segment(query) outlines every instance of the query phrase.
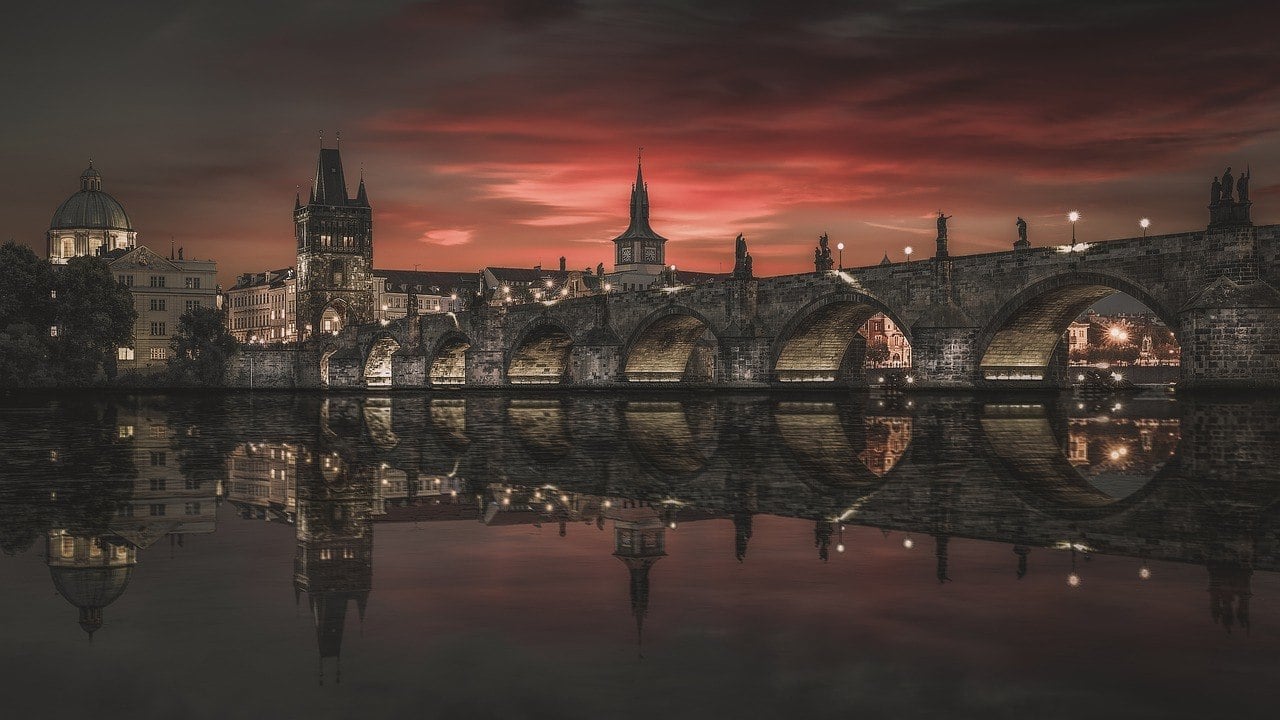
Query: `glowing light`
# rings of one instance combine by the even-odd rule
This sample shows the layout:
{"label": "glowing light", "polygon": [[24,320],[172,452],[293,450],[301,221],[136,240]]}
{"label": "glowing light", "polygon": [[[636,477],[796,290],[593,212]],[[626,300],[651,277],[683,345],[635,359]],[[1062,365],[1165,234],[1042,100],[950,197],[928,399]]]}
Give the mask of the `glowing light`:
{"label": "glowing light", "polygon": [[1145,230],[1150,227],[1151,223],[1150,219],[1145,217],[1140,219],[1139,224],[1141,228]]}
{"label": "glowing light", "polygon": [[607,508],[611,507],[612,504],[610,500],[606,500],[602,502],[603,507]]}
{"label": "glowing light", "polygon": [[1067,585],[1073,588],[1078,587],[1081,583],[1081,579],[1079,575],[1075,573],[1070,573],[1067,578]]}
{"label": "glowing light", "polygon": [[914,376],[909,375],[905,377],[905,382],[909,384],[914,384],[915,380]]}
{"label": "glowing light", "polygon": [[878,383],[883,383],[886,381],[885,377],[881,376],[879,377],[878,378]]}
{"label": "glowing light", "polygon": [[905,549],[912,549],[914,546],[914,541],[908,537],[903,540],[902,544]]}
{"label": "glowing light", "polygon": [[545,511],[547,512],[551,512],[554,508],[554,506],[550,503],[546,503],[544,507]]}
{"label": "glowing light", "polygon": [[842,251],[845,247],[844,242],[843,244],[842,242],[837,244],[837,250]]}
{"label": "glowing light", "polygon": [[1067,216],[1069,221],[1073,223],[1078,221],[1080,218],[1080,213],[1075,210],[1069,212]]}
{"label": "glowing light", "polygon": [[503,498],[502,503],[503,506],[509,506],[511,502],[510,498]]}
{"label": "glowing light", "polygon": [[612,287],[611,283],[604,283],[603,288],[605,292],[610,292],[612,288]]}
{"label": "glowing light", "polygon": [[837,544],[836,549],[837,553],[841,553],[845,552],[845,547],[843,543]]}
{"label": "glowing light", "polygon": [[909,258],[910,256],[914,251],[912,246],[906,246],[904,249],[904,254]]}
{"label": "glowing light", "polygon": [[1140,579],[1145,581],[1150,579],[1152,574],[1150,569],[1144,565],[1144,566],[1139,569],[1138,575]]}
{"label": "glowing light", "polygon": [[568,501],[568,497],[567,496],[562,494],[561,496],[560,494],[560,502],[565,503],[569,502]]}

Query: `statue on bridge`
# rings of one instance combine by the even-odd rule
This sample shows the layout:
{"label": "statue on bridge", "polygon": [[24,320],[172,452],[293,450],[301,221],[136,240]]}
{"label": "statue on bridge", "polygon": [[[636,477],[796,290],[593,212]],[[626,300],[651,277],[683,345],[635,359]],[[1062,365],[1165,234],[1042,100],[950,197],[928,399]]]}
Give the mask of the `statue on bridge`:
{"label": "statue on bridge", "polygon": [[733,272],[733,276],[738,279],[749,279],[753,276],[752,269],[752,259],[747,249],[747,245],[744,237],[741,233],[737,235],[735,247],[735,263]]}
{"label": "statue on bridge", "polygon": [[945,215],[942,211],[939,210],[937,220],[937,248],[936,257],[944,258],[948,256],[948,234],[947,222],[952,216]]}
{"label": "statue on bridge", "polygon": [[1022,249],[1030,246],[1027,236],[1027,224],[1025,220],[1019,216],[1016,220],[1015,226],[1016,224],[1018,235],[1018,239],[1014,244],[1014,249]]}
{"label": "statue on bridge", "polygon": [[1211,184],[1210,202],[1209,206],[1210,214],[1209,229],[1248,226],[1252,224],[1250,217],[1249,183],[1252,169],[1248,169],[1237,178],[1233,177],[1232,170],[1229,165],[1221,176],[1214,178]]}
{"label": "statue on bridge", "polygon": [[825,233],[819,237],[819,246],[815,248],[815,272],[822,272],[832,270],[834,263],[829,246],[829,236]]}

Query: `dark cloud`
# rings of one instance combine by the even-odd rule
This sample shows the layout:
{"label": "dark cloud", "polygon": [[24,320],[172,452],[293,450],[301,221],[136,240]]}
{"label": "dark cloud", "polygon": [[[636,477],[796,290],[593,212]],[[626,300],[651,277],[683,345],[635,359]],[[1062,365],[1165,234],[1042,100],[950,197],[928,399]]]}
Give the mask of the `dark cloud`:
{"label": "dark cloud", "polygon": [[[766,245],[758,269],[778,273],[804,268],[808,238],[826,228],[848,230],[854,259],[874,263],[886,241],[866,224],[907,226],[941,205],[955,210],[961,251],[1007,245],[1007,215],[1050,216],[1086,200],[1098,236],[1130,234],[1131,214],[1151,215],[1168,231],[1202,225],[1201,186],[1222,164],[1250,162],[1263,172],[1280,159],[1272,118],[1280,107],[1280,50],[1261,28],[1280,21],[1280,8],[1263,3],[940,0],[900,3],[674,1],[649,3],[448,0],[444,2],[139,4],[22,7],[1,52],[12,112],[0,119],[13,159],[0,194],[10,233],[40,247],[43,225],[92,153],[147,239],[176,235],[222,260],[224,275],[290,260],[288,211],[294,187],[309,177],[317,128],[343,129],[349,165],[365,164],[379,217],[379,264],[466,268],[561,252],[565,245],[600,240],[577,264],[605,260],[606,241],[624,218],[631,148],[646,146],[656,225],[680,244],[671,254],[710,268],[740,230]],[[441,248],[421,241],[425,232],[470,231],[476,240]]]}

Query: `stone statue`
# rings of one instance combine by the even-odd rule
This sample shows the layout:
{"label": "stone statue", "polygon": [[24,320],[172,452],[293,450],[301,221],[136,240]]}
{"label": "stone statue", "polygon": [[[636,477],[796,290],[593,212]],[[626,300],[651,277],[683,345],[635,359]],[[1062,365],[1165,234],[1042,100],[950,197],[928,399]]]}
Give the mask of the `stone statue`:
{"label": "stone statue", "polygon": [[1029,245],[1029,242],[1027,236],[1027,224],[1025,220],[1019,216],[1016,220],[1016,224],[1018,235],[1018,240],[1015,244],[1015,247],[1025,247]]}
{"label": "stone statue", "polygon": [[1228,203],[1234,202],[1232,197],[1234,186],[1230,167],[1227,167],[1222,176],[1221,183],[1222,188],[1221,193],[1221,201]]}
{"label": "stone statue", "polygon": [[735,243],[735,263],[733,273],[733,277],[748,279],[752,277],[752,259],[747,249],[747,245],[744,236],[738,233]]}
{"label": "stone statue", "polygon": [[831,270],[834,264],[829,246],[829,238],[825,232],[819,239],[819,245],[815,250],[815,272],[821,272]]}
{"label": "stone statue", "polygon": [[947,240],[947,222],[952,216],[948,216],[939,211],[937,221],[937,236],[939,240]]}
{"label": "stone statue", "polygon": [[1246,172],[1241,175],[1237,181],[1236,187],[1238,203],[1249,203],[1249,182],[1252,170],[1247,168]]}
{"label": "stone statue", "polygon": [[596,270],[596,275],[599,277],[603,277],[604,273],[604,267],[603,263],[598,263]]}
{"label": "stone statue", "polygon": [[1221,202],[1222,188],[1222,184],[1220,181],[1218,176],[1215,176],[1211,184],[1211,195],[1210,206],[1216,206]]}

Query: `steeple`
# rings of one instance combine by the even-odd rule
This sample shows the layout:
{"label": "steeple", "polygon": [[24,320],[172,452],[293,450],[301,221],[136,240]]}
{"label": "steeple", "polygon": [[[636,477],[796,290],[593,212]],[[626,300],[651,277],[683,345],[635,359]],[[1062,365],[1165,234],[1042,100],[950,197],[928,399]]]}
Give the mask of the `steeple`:
{"label": "steeple", "polygon": [[360,177],[356,201],[356,205],[364,207],[368,207],[369,205],[364,177],[363,166],[361,166]]}
{"label": "steeple", "polygon": [[313,202],[324,205],[339,206],[350,204],[350,199],[347,191],[340,154],[338,148],[325,148],[320,149],[313,191]]}
{"label": "steeple", "polygon": [[643,178],[642,159],[638,153],[637,160],[637,172],[635,181],[632,188],[629,212],[630,223],[626,231],[617,237],[614,241],[638,239],[665,241],[666,239],[659,235],[651,228],[649,219],[650,207],[647,186]]}

